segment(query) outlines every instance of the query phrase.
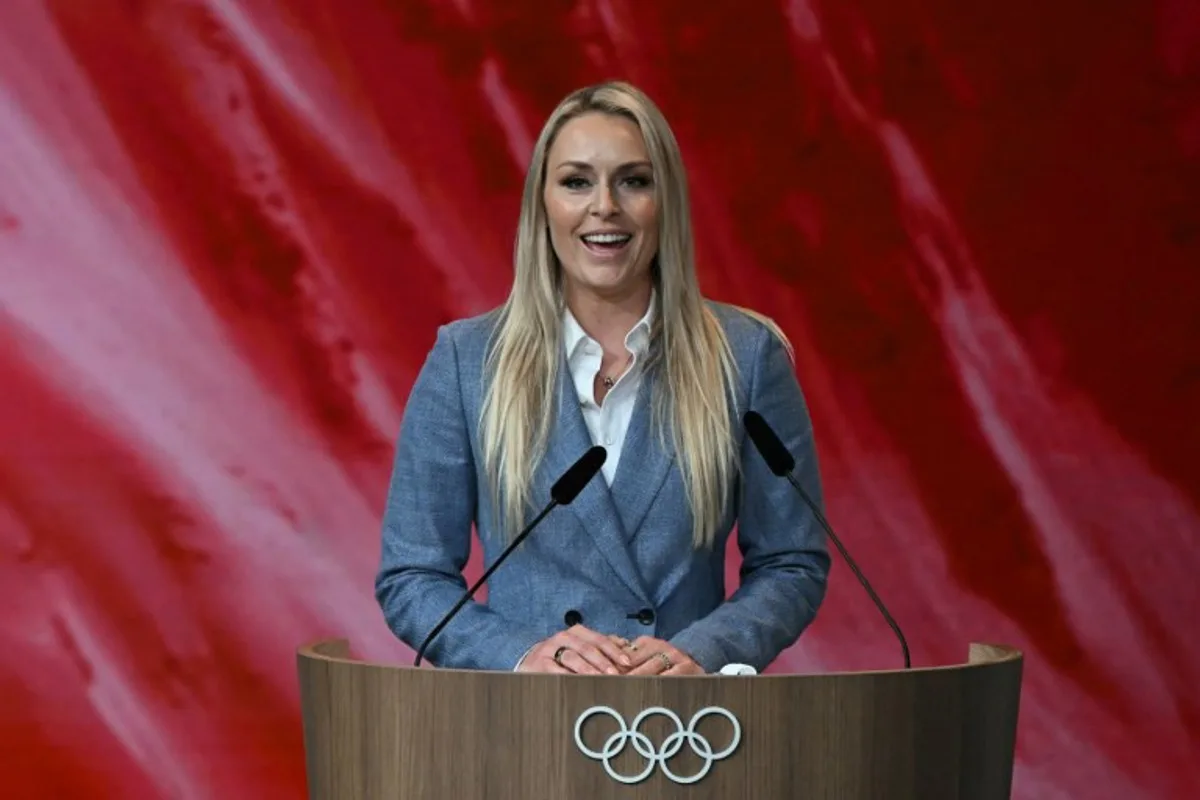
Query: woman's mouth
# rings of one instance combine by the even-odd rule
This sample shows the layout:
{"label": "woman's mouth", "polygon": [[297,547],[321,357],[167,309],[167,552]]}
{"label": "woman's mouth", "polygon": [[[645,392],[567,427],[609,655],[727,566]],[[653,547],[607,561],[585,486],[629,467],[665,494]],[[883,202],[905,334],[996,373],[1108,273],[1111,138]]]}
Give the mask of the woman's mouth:
{"label": "woman's mouth", "polygon": [[597,255],[608,256],[621,252],[632,241],[632,234],[620,232],[597,233],[585,234],[580,237],[586,249]]}

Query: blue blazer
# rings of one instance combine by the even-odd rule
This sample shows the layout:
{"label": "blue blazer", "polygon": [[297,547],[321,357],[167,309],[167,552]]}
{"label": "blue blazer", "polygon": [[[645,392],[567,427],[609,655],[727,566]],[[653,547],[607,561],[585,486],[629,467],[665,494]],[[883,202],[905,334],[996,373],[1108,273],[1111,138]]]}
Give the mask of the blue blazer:
{"label": "blue blazer", "polygon": [[[819,503],[821,494],[811,421],[792,364],[780,342],[760,323],[732,306],[710,303],[726,331],[741,376],[736,387],[733,430],[740,443],[741,473],[713,549],[693,549],[692,520],[680,471],[650,423],[654,375],[645,375],[612,487],[598,473],[570,505],[556,508],[488,580],[486,602],[469,602],[426,650],[429,661],[446,668],[512,670],[529,647],[576,622],[602,633],[634,638],[645,634],[669,641],[711,673],[732,662],[763,669],[802,634],[823,600],[830,562],[822,530],[787,481],[772,474],[744,432],[740,416],[750,408],[762,413],[797,459],[797,477]],[[468,559],[473,522],[481,542],[486,566],[505,548],[483,469],[478,424],[484,385],[483,367],[495,312],[442,326],[405,407],[383,521],[381,562],[375,594],[394,635],[415,649],[466,590],[462,570]],[[579,408],[564,354],[558,389],[556,423],[534,479],[534,503],[540,510],[557,478],[593,444]],[[727,600],[724,577],[727,539],[735,525],[743,562],[739,589]]]}

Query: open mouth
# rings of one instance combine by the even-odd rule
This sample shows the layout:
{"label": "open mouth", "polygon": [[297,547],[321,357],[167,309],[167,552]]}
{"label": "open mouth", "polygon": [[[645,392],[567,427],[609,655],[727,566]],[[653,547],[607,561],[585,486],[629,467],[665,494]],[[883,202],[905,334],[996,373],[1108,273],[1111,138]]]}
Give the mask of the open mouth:
{"label": "open mouth", "polygon": [[587,249],[598,254],[610,254],[618,252],[625,248],[632,239],[632,234],[611,232],[605,233],[586,234],[580,237]]}

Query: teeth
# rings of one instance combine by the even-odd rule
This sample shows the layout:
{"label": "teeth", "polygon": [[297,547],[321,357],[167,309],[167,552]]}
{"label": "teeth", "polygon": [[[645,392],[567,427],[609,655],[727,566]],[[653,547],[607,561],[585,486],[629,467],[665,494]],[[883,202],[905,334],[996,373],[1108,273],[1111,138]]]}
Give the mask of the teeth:
{"label": "teeth", "polygon": [[612,233],[601,233],[597,234],[590,234],[583,237],[586,241],[597,243],[617,243],[627,241],[632,237],[628,234]]}

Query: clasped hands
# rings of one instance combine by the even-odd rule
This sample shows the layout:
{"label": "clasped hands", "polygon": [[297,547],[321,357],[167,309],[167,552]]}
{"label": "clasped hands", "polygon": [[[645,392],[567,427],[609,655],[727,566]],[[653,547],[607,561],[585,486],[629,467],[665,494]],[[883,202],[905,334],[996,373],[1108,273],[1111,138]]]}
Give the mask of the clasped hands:
{"label": "clasped hands", "polygon": [[522,672],[536,672],[560,674],[668,676],[698,675],[705,674],[705,670],[686,654],[665,641],[645,635],[632,641],[618,636],[602,634],[580,625],[575,625],[540,642],[526,656],[518,668]]}

